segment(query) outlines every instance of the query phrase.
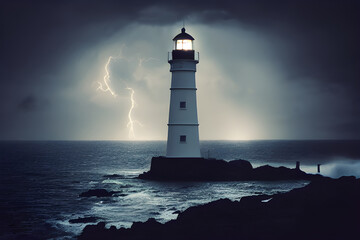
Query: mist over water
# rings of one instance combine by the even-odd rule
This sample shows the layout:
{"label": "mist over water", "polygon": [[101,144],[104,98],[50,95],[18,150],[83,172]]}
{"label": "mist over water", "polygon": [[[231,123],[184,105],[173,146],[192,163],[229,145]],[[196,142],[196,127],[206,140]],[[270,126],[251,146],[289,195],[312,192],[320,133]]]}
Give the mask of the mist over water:
{"label": "mist over water", "polygon": [[[179,182],[163,183],[133,179],[139,174],[149,169],[151,157],[165,154],[166,145],[164,141],[137,142],[95,141],[68,141],[24,142],[17,141],[13,142],[0,142],[0,208],[3,215],[0,221],[0,238],[27,238],[31,236],[42,236],[42,238],[55,238],[76,237],[86,224],[81,223],[71,224],[68,220],[86,217],[96,217],[98,221],[107,221],[107,226],[128,227],[135,221],[145,221],[151,216],[159,221],[164,222],[177,217],[176,211],[182,211],[189,207],[222,198],[237,200],[244,196],[258,194],[271,194],[285,191],[306,185],[307,181],[247,182]],[[307,172],[316,173],[317,164],[321,164],[321,173],[328,176],[337,177],[344,175],[360,176],[360,141],[202,141],[201,146],[203,156],[227,160],[240,159],[248,160],[255,166],[266,164],[277,166],[295,167],[296,161],[301,161],[301,169]],[[80,198],[79,194],[87,190],[101,188],[111,191],[119,191],[113,197],[101,198]]]}

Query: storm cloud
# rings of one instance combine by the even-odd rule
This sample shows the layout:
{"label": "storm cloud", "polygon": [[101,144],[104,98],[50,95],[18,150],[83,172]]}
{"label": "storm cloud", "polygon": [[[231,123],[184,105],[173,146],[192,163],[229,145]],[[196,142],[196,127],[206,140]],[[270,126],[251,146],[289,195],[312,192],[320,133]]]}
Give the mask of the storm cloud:
{"label": "storm cloud", "polygon": [[[180,30],[184,20],[188,32],[195,37],[195,49],[201,53],[197,76],[198,92],[198,103],[201,139],[273,139],[358,138],[360,134],[360,98],[359,91],[360,54],[359,1],[238,1],[133,1],[126,3],[118,1],[14,1],[0,2],[1,41],[0,68],[0,139],[127,139],[129,131],[126,127],[130,101],[128,87],[135,89],[136,105],[133,116],[143,125],[136,128],[137,139],[166,139],[170,76],[166,53],[172,49],[172,39]],[[105,74],[104,68],[109,56],[121,56],[109,65],[112,87],[117,89],[118,94],[116,98],[97,89]]]}

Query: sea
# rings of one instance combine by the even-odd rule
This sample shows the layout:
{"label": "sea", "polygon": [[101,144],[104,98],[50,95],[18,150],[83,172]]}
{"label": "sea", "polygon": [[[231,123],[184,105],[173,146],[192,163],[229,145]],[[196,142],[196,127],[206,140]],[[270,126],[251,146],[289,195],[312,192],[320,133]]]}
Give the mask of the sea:
{"label": "sea", "polygon": [[[0,141],[0,239],[75,239],[88,223],[70,223],[69,220],[93,216],[94,224],[100,221],[106,222],[106,226],[130,227],[133,222],[145,221],[149,218],[154,218],[162,223],[176,218],[178,213],[190,207],[223,198],[238,200],[244,196],[279,193],[305,186],[308,181],[278,181],[204,182],[162,182],[142,180],[135,178],[141,173],[150,169],[151,157],[165,155],[166,141]],[[267,164],[273,166],[284,166],[294,168],[298,160],[302,170],[309,173],[317,173],[317,165],[321,164],[321,174],[335,178],[345,175],[360,176],[360,140],[261,140],[257,141],[201,141],[202,155],[206,158],[214,158],[227,160],[244,159],[250,161],[254,167]],[[82,192],[99,188],[118,192],[111,197],[79,197]]]}

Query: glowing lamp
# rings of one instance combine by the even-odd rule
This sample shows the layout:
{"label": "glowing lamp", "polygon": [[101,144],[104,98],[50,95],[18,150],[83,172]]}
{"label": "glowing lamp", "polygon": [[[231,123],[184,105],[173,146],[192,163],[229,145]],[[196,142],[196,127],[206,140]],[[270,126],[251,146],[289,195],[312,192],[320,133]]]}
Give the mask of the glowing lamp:
{"label": "glowing lamp", "polygon": [[181,33],[174,37],[173,40],[175,44],[175,49],[173,50],[185,50],[185,51],[189,50],[193,50],[193,42],[194,38],[192,36],[185,32],[185,28],[182,28],[181,31]]}
{"label": "glowing lamp", "polygon": [[192,40],[189,40],[185,39],[183,40],[177,40],[175,46],[176,44],[175,49],[178,50],[192,50]]}
{"label": "glowing lamp", "polygon": [[172,59],[190,59],[194,60],[195,58],[195,52],[193,49],[193,44],[194,38],[189,34],[185,32],[185,28],[182,28],[180,33],[173,38],[174,44],[174,49],[172,52]]}

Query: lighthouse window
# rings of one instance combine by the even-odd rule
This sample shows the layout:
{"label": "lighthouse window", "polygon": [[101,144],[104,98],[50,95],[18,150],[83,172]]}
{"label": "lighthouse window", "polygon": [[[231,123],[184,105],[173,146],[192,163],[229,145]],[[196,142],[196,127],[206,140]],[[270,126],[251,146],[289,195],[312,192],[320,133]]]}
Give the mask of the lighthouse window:
{"label": "lighthouse window", "polygon": [[176,50],[192,50],[192,41],[190,40],[177,40],[176,43]]}
{"label": "lighthouse window", "polygon": [[181,135],[180,138],[180,142],[182,143],[186,143],[186,135]]}
{"label": "lighthouse window", "polygon": [[181,101],[180,104],[180,109],[186,109],[186,101]]}

